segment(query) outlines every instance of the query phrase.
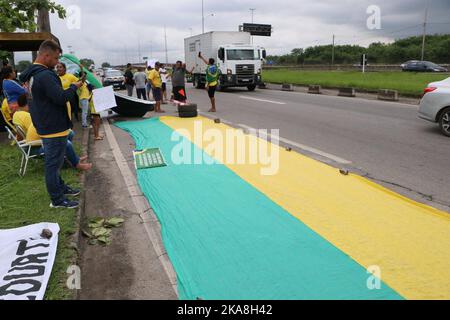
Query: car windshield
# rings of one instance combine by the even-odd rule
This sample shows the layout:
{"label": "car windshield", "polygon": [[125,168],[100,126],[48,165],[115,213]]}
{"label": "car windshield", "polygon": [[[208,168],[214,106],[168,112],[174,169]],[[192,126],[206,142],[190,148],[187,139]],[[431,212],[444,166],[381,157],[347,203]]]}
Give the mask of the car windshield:
{"label": "car windshield", "polygon": [[245,49],[235,49],[231,50],[227,50],[227,59],[230,60],[259,60],[260,58],[259,50]]}
{"label": "car windshield", "polygon": [[118,77],[122,76],[122,73],[119,71],[107,71],[106,74],[107,77]]}

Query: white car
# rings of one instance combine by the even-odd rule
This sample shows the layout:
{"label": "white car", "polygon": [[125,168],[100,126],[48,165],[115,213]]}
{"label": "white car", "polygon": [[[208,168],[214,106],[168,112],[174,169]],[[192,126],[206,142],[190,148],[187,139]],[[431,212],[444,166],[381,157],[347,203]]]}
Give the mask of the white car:
{"label": "white car", "polygon": [[444,80],[439,82],[430,83],[424,91],[424,95],[420,103],[419,113],[419,117],[426,120],[436,123],[438,123],[443,134],[450,137],[450,77]]}

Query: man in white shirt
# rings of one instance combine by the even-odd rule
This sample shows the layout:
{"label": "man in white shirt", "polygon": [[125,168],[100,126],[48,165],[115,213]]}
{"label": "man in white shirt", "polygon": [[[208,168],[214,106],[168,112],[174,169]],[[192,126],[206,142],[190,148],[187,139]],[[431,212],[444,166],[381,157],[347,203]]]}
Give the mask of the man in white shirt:
{"label": "man in white shirt", "polygon": [[167,101],[167,84],[168,76],[166,68],[165,70],[165,65],[162,65],[159,71],[160,71],[161,78],[162,82],[162,104],[167,104],[166,99]]}

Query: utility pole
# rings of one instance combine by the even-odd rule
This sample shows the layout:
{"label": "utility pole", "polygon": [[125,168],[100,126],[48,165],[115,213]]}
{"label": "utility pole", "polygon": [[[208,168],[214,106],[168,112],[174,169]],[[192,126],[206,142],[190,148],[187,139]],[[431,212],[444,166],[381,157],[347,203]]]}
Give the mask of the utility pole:
{"label": "utility pole", "polygon": [[[254,21],[254,11],[257,9],[253,8],[248,9],[251,11],[251,22],[253,25]],[[253,36],[251,36],[251,42],[253,45]]]}
{"label": "utility pole", "polygon": [[167,37],[166,26],[164,26],[165,42],[165,53],[166,63],[167,65],[169,61],[168,60],[168,52],[167,41]]}
{"label": "utility pole", "polygon": [[332,49],[332,66],[334,66],[335,54],[335,36],[333,33]]}
{"label": "utility pole", "polygon": [[[142,58],[141,53],[141,52],[140,37],[139,39],[138,37],[138,53],[139,57],[138,59],[138,63],[140,63]],[[139,38],[139,35],[138,36]]]}
{"label": "utility pole", "polygon": [[153,56],[153,44],[151,40],[150,42],[150,57],[152,60]]}
{"label": "utility pole", "polygon": [[205,24],[204,9],[204,0],[202,0],[202,34],[206,33],[205,32]]}
{"label": "utility pole", "polygon": [[426,0],[425,14],[423,28],[423,37],[422,46],[421,61],[423,61],[424,60],[425,52],[426,31],[426,30],[428,18],[429,0]]}

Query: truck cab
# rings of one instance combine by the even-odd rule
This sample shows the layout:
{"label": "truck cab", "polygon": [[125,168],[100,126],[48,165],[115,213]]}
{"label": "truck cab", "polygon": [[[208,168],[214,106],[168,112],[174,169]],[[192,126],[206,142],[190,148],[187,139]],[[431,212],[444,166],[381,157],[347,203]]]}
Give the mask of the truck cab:
{"label": "truck cab", "polygon": [[220,84],[221,88],[232,87],[246,87],[251,91],[255,90],[256,86],[262,82],[262,77],[261,75],[263,62],[266,56],[265,49],[258,47],[246,45],[224,45],[219,48],[217,55],[217,63],[221,71]]}

